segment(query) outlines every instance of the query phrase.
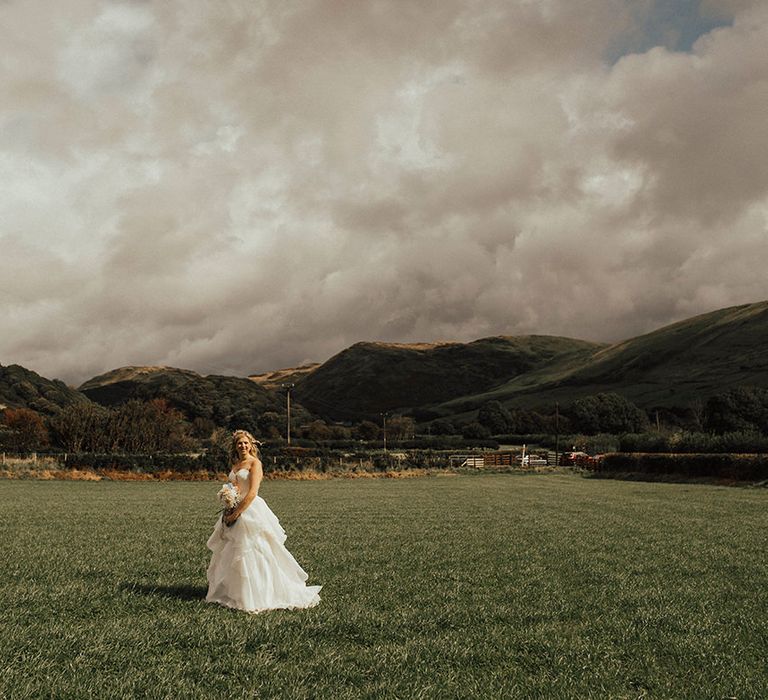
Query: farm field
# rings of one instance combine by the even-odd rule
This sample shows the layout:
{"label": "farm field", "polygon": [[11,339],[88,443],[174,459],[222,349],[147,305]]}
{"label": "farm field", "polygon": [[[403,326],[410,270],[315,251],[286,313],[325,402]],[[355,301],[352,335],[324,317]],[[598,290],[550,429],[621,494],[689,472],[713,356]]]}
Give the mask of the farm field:
{"label": "farm field", "polygon": [[0,698],[634,698],[768,698],[768,489],[587,479],[572,475],[525,475],[498,474],[392,479],[264,482],[261,492],[288,532],[287,546],[310,575],[309,584],[323,584],[322,605],[306,611],[276,611],[254,616],[203,603],[208,552],[204,545],[216,517],[215,483],[163,483],[0,481],[0,511],[3,515],[0,578]]}

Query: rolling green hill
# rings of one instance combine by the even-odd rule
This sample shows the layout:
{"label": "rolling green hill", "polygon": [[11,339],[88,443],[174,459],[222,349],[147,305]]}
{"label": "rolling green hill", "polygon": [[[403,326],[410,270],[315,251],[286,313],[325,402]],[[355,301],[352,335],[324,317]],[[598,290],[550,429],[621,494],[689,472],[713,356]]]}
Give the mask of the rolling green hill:
{"label": "rolling green hill", "polygon": [[47,415],[53,415],[62,408],[71,404],[82,402],[87,403],[88,399],[81,393],[69,387],[59,380],[46,379],[35,372],[18,365],[0,366],[0,406],[12,408],[28,408]]}
{"label": "rolling green hill", "polygon": [[438,406],[440,413],[450,414],[473,409],[491,398],[512,406],[533,407],[560,402],[563,406],[580,397],[601,392],[616,392],[645,408],[682,408],[736,386],[744,385],[768,388],[768,301],[722,309],[687,319],[648,333],[601,349],[583,361],[553,363],[512,379],[486,392],[457,398]]}
{"label": "rolling green hill", "polygon": [[165,367],[123,367],[90,379],[78,389],[91,400],[106,406],[119,404],[131,399],[149,400],[157,398],[164,398],[174,407],[182,411],[188,419],[207,418],[222,426],[251,425],[258,416],[268,411],[282,412],[284,400],[277,394],[246,378],[213,375],[203,376],[189,370]]}
{"label": "rolling green hill", "polygon": [[610,347],[596,354],[589,364],[571,373],[562,383],[566,386],[617,385],[625,387],[625,393],[644,404],[654,403],[671,404],[680,399],[709,395],[740,384],[768,387],[768,354],[765,349],[768,338],[768,301],[723,309],[691,318]]}
{"label": "rolling green hill", "polygon": [[299,380],[295,390],[296,397],[306,408],[328,419],[357,420],[364,417],[376,419],[381,412],[402,411],[435,404],[487,390],[515,377],[552,364],[582,361],[604,346],[594,343],[566,338],[531,335],[532,336],[486,338],[469,343],[416,344],[358,343],[341,352]]}

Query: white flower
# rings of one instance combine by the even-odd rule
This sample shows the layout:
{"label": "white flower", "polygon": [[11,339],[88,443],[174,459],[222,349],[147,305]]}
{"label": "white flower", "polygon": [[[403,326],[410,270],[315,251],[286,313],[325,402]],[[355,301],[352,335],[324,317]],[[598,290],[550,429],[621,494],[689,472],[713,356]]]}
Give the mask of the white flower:
{"label": "white flower", "polygon": [[235,485],[230,482],[228,482],[222,486],[217,495],[219,501],[225,509],[232,509],[240,502],[240,495]]}

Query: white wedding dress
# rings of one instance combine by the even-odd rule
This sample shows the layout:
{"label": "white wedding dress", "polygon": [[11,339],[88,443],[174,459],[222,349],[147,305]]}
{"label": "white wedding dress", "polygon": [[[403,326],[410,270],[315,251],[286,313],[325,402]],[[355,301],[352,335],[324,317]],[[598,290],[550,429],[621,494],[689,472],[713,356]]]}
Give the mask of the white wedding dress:
{"label": "white wedding dress", "polygon": [[[219,518],[206,545],[213,553],[207,570],[208,590],[206,601],[250,612],[284,608],[309,608],[319,603],[321,586],[306,586],[307,574],[284,546],[286,535],[277,518],[261,497],[257,496],[232,526],[226,527]],[[242,495],[248,493],[250,474],[246,468],[237,472],[231,471],[228,480],[237,484]]]}

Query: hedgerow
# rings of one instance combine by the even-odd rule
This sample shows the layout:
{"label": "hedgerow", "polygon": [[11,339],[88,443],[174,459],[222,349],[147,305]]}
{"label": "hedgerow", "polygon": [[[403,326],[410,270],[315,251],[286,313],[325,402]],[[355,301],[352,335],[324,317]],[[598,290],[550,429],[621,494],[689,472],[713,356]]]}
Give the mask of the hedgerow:
{"label": "hedgerow", "polygon": [[768,455],[760,454],[686,453],[612,453],[605,456],[594,465],[594,470],[599,473],[631,473],[651,475],[677,475],[694,478],[704,477],[740,481],[759,481],[768,479]]}
{"label": "hedgerow", "polygon": [[718,435],[695,432],[677,432],[669,434],[657,433],[630,433],[620,436],[618,451],[623,452],[696,453],[768,453],[768,435],[752,431],[735,431]]}

